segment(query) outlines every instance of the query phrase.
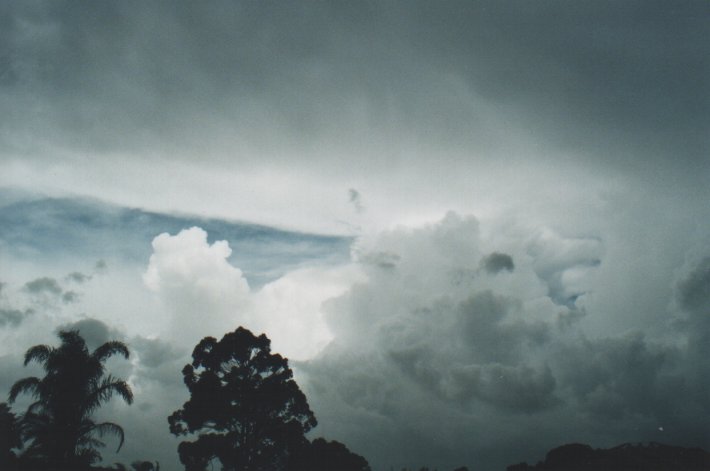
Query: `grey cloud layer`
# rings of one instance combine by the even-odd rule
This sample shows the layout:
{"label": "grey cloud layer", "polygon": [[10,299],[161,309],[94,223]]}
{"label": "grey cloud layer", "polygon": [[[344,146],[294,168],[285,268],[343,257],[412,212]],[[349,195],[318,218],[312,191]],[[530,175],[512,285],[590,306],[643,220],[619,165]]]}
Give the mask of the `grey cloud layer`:
{"label": "grey cloud layer", "polygon": [[[36,154],[36,128],[43,127],[46,141],[77,149],[179,153],[184,146],[197,151],[208,160],[230,148],[246,166],[248,159],[239,149],[258,149],[259,158],[296,147],[298,155],[314,155],[312,146],[340,141],[347,147],[356,143],[362,159],[375,148],[391,162],[414,162],[423,156],[397,156],[396,149],[409,140],[432,150],[451,147],[495,151],[511,138],[504,128],[509,125],[526,129],[550,150],[590,156],[590,165],[600,164],[663,181],[661,175],[689,178],[707,170],[708,83],[707,4],[701,1],[665,2],[535,2],[448,2],[444,4],[394,2],[268,4],[221,2],[199,5],[188,3],[104,2],[4,2],[0,63],[0,99],[7,110],[0,125],[3,149]],[[331,154],[327,159],[345,163]]]}

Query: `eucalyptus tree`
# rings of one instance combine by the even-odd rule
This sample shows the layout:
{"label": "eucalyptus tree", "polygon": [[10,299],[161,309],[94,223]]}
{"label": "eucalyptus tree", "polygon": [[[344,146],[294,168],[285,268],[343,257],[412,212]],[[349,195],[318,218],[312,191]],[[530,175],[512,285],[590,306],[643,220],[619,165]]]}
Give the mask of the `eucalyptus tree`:
{"label": "eucalyptus tree", "polygon": [[263,334],[257,337],[242,326],[232,332],[227,334],[219,341],[212,337],[206,337],[195,347],[191,362],[182,371],[185,383],[191,394],[190,399],[169,417],[170,431],[176,435],[197,435],[195,441],[181,441],[178,450],[180,459],[188,471],[206,470],[213,460],[218,460],[225,471],[277,471],[286,469],[292,454],[307,442],[304,434],[318,423],[305,397],[294,380],[286,358],[270,352],[270,340]]}
{"label": "eucalyptus tree", "polygon": [[44,378],[30,377],[19,380],[12,386],[9,397],[11,403],[21,394],[29,394],[34,400],[20,419],[22,439],[27,442],[23,458],[32,462],[36,468],[83,470],[101,459],[98,449],[106,445],[101,439],[106,435],[118,436],[118,452],[124,441],[124,432],[120,426],[112,422],[94,422],[93,415],[100,406],[116,395],[129,404],[133,401],[132,391],[126,382],[106,373],[104,363],[115,354],[129,358],[128,346],[118,341],[108,341],[91,352],[77,330],[59,331],[60,346],[37,345],[26,351],[24,362],[25,366],[34,361],[40,363],[45,373]]}

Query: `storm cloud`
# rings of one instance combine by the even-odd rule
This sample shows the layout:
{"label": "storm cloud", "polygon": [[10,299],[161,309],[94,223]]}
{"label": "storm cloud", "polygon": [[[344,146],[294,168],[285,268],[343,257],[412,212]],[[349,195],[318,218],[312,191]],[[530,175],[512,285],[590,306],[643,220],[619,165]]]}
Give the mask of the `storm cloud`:
{"label": "storm cloud", "polygon": [[494,252],[482,259],[482,264],[485,270],[490,273],[497,273],[503,270],[512,271],[514,270],[514,264],[513,260],[511,256],[506,254]]}
{"label": "storm cloud", "polygon": [[[360,129],[403,122],[421,131],[427,125],[434,139],[483,137],[478,133],[465,137],[480,117],[464,98],[478,95],[511,103],[516,112],[537,110],[534,121],[528,113],[521,118],[562,145],[611,148],[626,144],[657,156],[671,148],[699,163],[701,119],[708,104],[700,91],[707,64],[700,50],[705,18],[703,2],[683,2],[669,9],[664,2],[631,2],[620,5],[581,1],[562,9],[557,4],[521,5],[513,2],[422,4],[255,5],[219,2],[208,5],[126,2],[120,4],[11,2],[4,5],[2,96],[16,114],[4,122],[6,144],[11,130],[32,120],[52,125],[50,135],[64,135],[75,144],[122,150],[156,138],[174,142],[195,136],[178,137],[188,125],[184,114],[204,118],[202,145],[212,137],[207,126],[222,118],[235,124],[241,132],[270,122],[292,141],[299,135],[315,137],[334,128],[332,122],[357,124]],[[62,128],[55,127],[57,113],[67,114]],[[42,110],[17,104],[44,103]],[[566,118],[566,128],[559,129],[560,117]],[[83,144],[76,138],[88,130]],[[600,142],[598,135],[613,137]],[[132,140],[116,138],[131,134]]]}
{"label": "storm cloud", "polygon": [[[4,155],[4,186],[30,178],[53,192],[77,192],[135,206],[195,212],[297,228],[345,233],[354,221],[341,193],[351,187],[368,195],[368,220],[380,225],[398,211],[434,204],[439,215],[447,209],[478,212],[488,206],[517,206],[517,191],[532,183],[557,206],[560,190],[580,181],[585,186],[614,183],[620,176],[635,186],[649,184],[666,194],[704,192],[708,125],[707,54],[703,54],[706,4],[690,0],[669,6],[664,2],[585,2],[524,5],[513,2],[388,3],[267,5],[215,1],[209,5],[127,2],[116,4],[36,1],[3,4],[0,99],[6,112],[0,120],[0,147]],[[385,176],[397,173],[395,192]],[[82,168],[82,179],[70,168]],[[191,197],[179,195],[186,186]]]}
{"label": "storm cloud", "polygon": [[[672,328],[677,337],[674,341],[648,338],[641,327],[623,333],[609,329],[601,336],[590,336],[591,314],[574,301],[561,302],[554,293],[576,289],[580,301],[595,288],[594,277],[551,277],[539,267],[577,267],[584,243],[547,232],[548,248],[538,251],[538,237],[519,238],[508,250],[526,254],[513,272],[480,272],[464,279],[448,276],[464,270],[468,264],[477,269],[478,255],[499,239],[484,239],[475,219],[449,214],[438,224],[414,230],[384,234],[366,244],[372,252],[398,246],[399,264],[387,269],[368,263],[362,265],[369,279],[328,303],[330,326],[336,336],[330,346],[314,359],[298,366],[308,378],[305,383],[316,412],[332,425],[328,433],[359,447],[372,449],[372,459],[382,468],[392,465],[390,453],[372,446],[373,434],[380,440],[391,440],[381,421],[417,431],[424,443],[435,443],[437,434],[450,433],[448,445],[467,463],[478,463],[482,469],[502,469],[521,448],[520,443],[496,444],[496,453],[489,450],[477,433],[483,426],[489,436],[510,436],[512,426],[541,448],[553,437],[610,444],[621,440],[672,440],[703,445],[706,434],[692,411],[705,409],[708,401],[699,394],[708,388],[705,374],[691,366],[703,364],[695,350],[700,343],[697,327],[686,334],[679,323]],[[704,260],[677,283],[680,300],[703,298]],[[451,453],[434,445],[416,456],[449,466],[457,465]],[[358,417],[350,427],[339,427],[332,412],[345,407]],[[435,423],[457,410],[461,420],[443,432]],[[405,442],[388,442],[404,457],[414,453]],[[586,270],[598,270],[598,264],[582,263]],[[593,247],[604,244],[604,240],[595,240]]]}
{"label": "storm cloud", "polygon": [[23,311],[16,309],[0,309],[0,326],[7,326],[5,325],[16,326],[21,323],[25,316],[31,314],[32,310],[27,310]]}
{"label": "storm cloud", "polygon": [[42,277],[26,283],[24,289],[31,294],[36,295],[48,294],[57,296],[61,295],[63,291],[56,279],[46,277]]}

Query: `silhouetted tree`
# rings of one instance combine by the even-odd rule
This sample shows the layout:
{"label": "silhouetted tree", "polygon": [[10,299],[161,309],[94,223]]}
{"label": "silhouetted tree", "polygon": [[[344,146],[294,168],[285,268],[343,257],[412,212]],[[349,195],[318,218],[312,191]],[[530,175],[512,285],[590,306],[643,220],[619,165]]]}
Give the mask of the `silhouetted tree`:
{"label": "silhouetted tree", "polygon": [[100,438],[107,434],[117,435],[119,439],[118,450],[122,446],[124,439],[123,429],[113,422],[96,423],[92,419],[93,413],[116,393],[130,404],[133,398],[131,390],[126,382],[105,374],[104,362],[116,353],[128,359],[129,353],[125,344],[115,341],[106,342],[90,353],[84,340],[77,331],[59,331],[61,344],[58,348],[42,345],[35,346],[26,351],[24,365],[36,360],[42,365],[46,373],[43,378],[30,377],[19,380],[11,387],[10,402],[14,401],[20,393],[29,393],[35,400],[21,418],[22,439],[31,441],[23,457],[32,460],[34,468],[44,467],[49,469],[68,470],[83,469],[102,458],[96,449],[105,445]]}
{"label": "silhouetted tree", "polygon": [[293,455],[290,460],[288,468],[289,471],[370,471],[369,463],[361,456],[351,452],[344,444],[336,441],[327,441],[322,438],[318,438],[310,442],[305,442]]}
{"label": "silhouetted tree", "polygon": [[15,416],[10,410],[6,403],[0,403],[0,469],[5,470],[15,469],[17,464],[17,458],[13,450],[22,447],[19,424]]}
{"label": "silhouetted tree", "polygon": [[217,458],[225,471],[274,471],[286,469],[289,457],[305,440],[304,436],[317,422],[303,394],[294,380],[286,359],[270,352],[270,341],[265,335],[255,336],[248,330],[240,327],[235,331],[227,334],[219,341],[211,337],[204,338],[195,348],[192,355],[193,361],[182,370],[184,381],[191,394],[190,399],[169,417],[170,431],[176,435],[199,434],[195,441],[183,441],[178,448],[180,459],[188,471],[204,470],[210,461]]}

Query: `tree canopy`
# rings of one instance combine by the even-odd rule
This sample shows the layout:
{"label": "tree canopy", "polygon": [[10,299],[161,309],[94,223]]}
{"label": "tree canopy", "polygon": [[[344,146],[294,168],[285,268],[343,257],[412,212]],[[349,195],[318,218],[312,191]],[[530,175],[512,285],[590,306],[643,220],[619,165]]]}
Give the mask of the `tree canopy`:
{"label": "tree canopy", "polygon": [[169,417],[170,431],[176,435],[199,434],[195,441],[183,441],[178,448],[180,459],[189,471],[205,469],[210,461],[217,459],[224,470],[257,471],[286,469],[290,455],[305,442],[304,434],[318,424],[304,396],[294,380],[286,358],[270,352],[270,340],[263,334],[257,337],[242,326],[227,334],[219,341],[212,337],[205,337],[195,348],[192,355],[193,361],[183,369],[184,381],[191,394],[190,399]]}

